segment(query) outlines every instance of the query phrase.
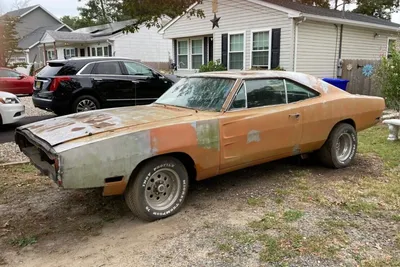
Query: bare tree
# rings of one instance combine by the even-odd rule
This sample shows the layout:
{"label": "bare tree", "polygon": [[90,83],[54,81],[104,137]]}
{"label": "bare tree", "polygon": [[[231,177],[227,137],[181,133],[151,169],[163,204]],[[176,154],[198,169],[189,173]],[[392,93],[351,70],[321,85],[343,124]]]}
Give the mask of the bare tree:
{"label": "bare tree", "polygon": [[15,10],[27,7],[30,3],[31,0],[14,0],[12,7],[12,10]]}

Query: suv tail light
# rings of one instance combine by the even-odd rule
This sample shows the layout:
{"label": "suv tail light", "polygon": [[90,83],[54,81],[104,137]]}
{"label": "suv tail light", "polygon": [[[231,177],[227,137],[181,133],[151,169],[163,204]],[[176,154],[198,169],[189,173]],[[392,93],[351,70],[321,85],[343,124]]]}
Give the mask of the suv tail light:
{"label": "suv tail light", "polygon": [[71,77],[67,76],[57,76],[59,77],[54,77],[52,81],[50,86],[49,91],[56,91],[56,90],[58,87],[60,83],[60,82],[64,81],[68,81],[71,80]]}

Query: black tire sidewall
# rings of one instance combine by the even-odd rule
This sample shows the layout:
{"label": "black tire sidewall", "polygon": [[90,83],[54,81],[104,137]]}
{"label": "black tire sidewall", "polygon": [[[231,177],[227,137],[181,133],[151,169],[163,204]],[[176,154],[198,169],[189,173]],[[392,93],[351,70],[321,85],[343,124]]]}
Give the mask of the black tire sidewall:
{"label": "black tire sidewall", "polygon": [[88,99],[94,102],[96,106],[96,109],[98,109],[100,108],[100,104],[98,100],[94,97],[90,95],[83,95],[75,99],[72,105],[72,111],[73,113],[77,113],[77,106],[79,102],[85,99]]}
{"label": "black tire sidewall", "polygon": [[[133,192],[135,196],[134,198],[136,209],[139,214],[143,214],[151,220],[155,220],[165,218],[177,213],[183,205],[187,195],[188,191],[189,184],[189,180],[188,175],[186,169],[182,163],[178,160],[174,158],[170,157],[161,157],[163,158],[156,159],[148,163],[138,174],[135,180],[134,185]],[[177,194],[179,195],[175,202],[166,210],[156,210],[150,207],[146,201],[145,195],[146,187],[146,183],[154,173],[163,168],[170,168],[178,174],[181,184],[180,192]]]}
{"label": "black tire sidewall", "polygon": [[[331,142],[331,148],[330,146],[331,151],[332,161],[336,167],[340,168],[345,167],[351,164],[355,158],[357,150],[358,142],[357,133],[353,126],[352,126],[348,124],[339,124],[333,132],[332,135],[330,142]],[[343,162],[338,159],[336,153],[336,143],[337,143],[340,136],[345,133],[349,133],[353,141],[351,155],[344,161]]]}

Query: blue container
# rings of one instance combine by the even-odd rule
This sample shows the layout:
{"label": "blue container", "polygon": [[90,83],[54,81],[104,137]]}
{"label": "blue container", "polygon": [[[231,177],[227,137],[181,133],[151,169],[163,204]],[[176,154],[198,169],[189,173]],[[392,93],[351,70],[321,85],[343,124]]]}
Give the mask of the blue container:
{"label": "blue container", "polygon": [[326,82],[343,90],[346,91],[349,80],[334,78],[323,78],[322,80]]}

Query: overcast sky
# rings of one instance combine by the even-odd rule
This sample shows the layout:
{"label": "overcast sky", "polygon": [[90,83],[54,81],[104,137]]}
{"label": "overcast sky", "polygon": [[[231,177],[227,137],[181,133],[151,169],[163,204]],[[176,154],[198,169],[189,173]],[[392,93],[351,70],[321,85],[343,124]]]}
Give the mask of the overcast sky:
{"label": "overcast sky", "polygon": [[[30,0],[28,5],[33,5],[38,4],[42,5],[44,8],[48,10],[56,16],[59,17],[66,15],[78,15],[77,7],[83,5],[84,1],[78,2],[78,0]],[[13,8],[13,4],[17,0],[0,0],[0,13],[4,13],[9,11]],[[400,13],[396,13],[392,15],[392,21],[400,24]],[[354,8],[355,5],[350,5],[349,8]]]}

